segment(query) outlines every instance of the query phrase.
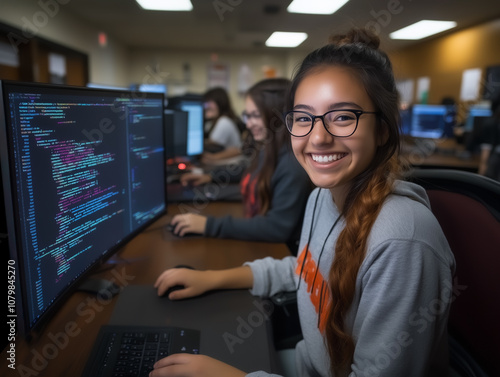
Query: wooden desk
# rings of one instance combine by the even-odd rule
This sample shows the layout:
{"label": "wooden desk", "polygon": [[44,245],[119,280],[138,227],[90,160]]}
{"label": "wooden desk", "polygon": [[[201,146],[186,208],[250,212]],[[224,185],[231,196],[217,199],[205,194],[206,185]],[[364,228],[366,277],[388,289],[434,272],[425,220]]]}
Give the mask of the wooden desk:
{"label": "wooden desk", "polygon": [[[212,239],[200,237],[180,239],[164,229],[174,214],[182,212],[186,209],[185,205],[169,205],[167,214],[129,242],[120,253],[120,257],[127,261],[97,275],[97,277],[107,278],[122,286],[145,284],[153,284],[159,274],[166,269],[179,264],[187,264],[199,269],[221,269],[239,266],[248,261],[269,256],[280,258],[290,255],[285,244],[262,243],[231,240]],[[107,325],[118,297],[107,300],[98,299],[88,294],[78,292],[71,295],[57,312],[38,338],[34,339],[29,343],[23,339],[17,339],[15,352],[17,370],[8,369],[8,347],[2,351],[0,365],[1,376],[47,376],[51,377],[68,376],[80,376],[101,325]],[[237,216],[242,214],[241,203],[206,203],[202,208],[197,208],[201,213],[214,215],[231,214]]]}
{"label": "wooden desk", "polygon": [[404,158],[406,158],[411,166],[423,168],[434,168],[455,169],[464,170],[477,173],[479,165],[479,155],[471,155],[466,157],[466,153],[463,145],[457,144],[456,139],[438,139],[436,140],[415,138],[406,140],[402,144],[402,153]]}

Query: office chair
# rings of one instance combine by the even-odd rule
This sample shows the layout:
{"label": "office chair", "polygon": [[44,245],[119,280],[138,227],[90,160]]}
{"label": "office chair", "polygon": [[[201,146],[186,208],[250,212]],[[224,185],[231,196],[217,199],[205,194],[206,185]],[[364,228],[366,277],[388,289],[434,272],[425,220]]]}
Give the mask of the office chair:
{"label": "office chair", "polygon": [[435,169],[414,169],[407,179],[423,186],[428,194],[433,212],[440,224],[454,254],[456,261],[456,273],[454,279],[453,301],[451,305],[448,327],[450,338],[450,359],[451,375],[465,377],[500,376],[500,280],[497,276],[500,265],[500,182],[472,173],[457,170]]}

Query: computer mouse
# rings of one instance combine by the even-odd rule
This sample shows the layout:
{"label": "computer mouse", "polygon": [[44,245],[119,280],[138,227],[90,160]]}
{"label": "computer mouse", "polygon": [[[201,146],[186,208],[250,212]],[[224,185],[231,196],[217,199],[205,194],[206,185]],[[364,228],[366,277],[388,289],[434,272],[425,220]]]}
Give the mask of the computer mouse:
{"label": "computer mouse", "polygon": [[171,224],[168,224],[166,227],[167,230],[173,235],[177,237],[183,238],[192,237],[201,236],[200,234],[196,233],[187,233],[183,235],[178,234],[174,232],[175,227]]}
{"label": "computer mouse", "polygon": [[184,289],[184,286],[182,285],[175,285],[167,289],[164,296],[168,298],[170,294],[171,293],[178,290]]}
{"label": "computer mouse", "polygon": [[182,264],[178,265],[177,265],[173,268],[185,268],[194,270],[195,268],[191,266]]}
{"label": "computer mouse", "polygon": [[[181,289],[185,289],[183,285],[174,285],[166,290],[165,295],[165,297],[167,297],[171,294],[170,293]],[[194,268],[192,266],[180,264],[181,265],[177,265],[173,268],[185,268],[194,270]]]}

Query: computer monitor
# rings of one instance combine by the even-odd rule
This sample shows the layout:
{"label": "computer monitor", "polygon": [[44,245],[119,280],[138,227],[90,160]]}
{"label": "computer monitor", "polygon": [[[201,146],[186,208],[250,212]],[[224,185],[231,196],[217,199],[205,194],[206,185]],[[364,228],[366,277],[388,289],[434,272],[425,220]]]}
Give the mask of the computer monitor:
{"label": "computer monitor", "polygon": [[87,87],[91,88],[102,89],[121,90],[128,90],[128,88],[126,87],[113,85],[94,83],[87,83]]}
{"label": "computer monitor", "polygon": [[20,334],[27,335],[39,328],[65,299],[94,270],[135,235],[166,212],[165,165],[163,141],[163,94],[116,91],[34,83],[0,82],[0,145],[10,256],[16,268],[16,289],[18,330]]}
{"label": "computer monitor", "polygon": [[181,110],[165,109],[164,112],[164,133],[166,157],[167,160],[181,156],[187,156],[188,124],[188,117],[189,113]]}
{"label": "computer monitor", "polygon": [[193,157],[201,155],[204,149],[204,114],[203,101],[201,96],[188,95],[186,96],[176,97],[168,99],[167,108],[188,113],[187,130],[185,122],[175,122],[173,125],[175,129],[174,132],[175,135],[186,134],[186,142],[185,155],[178,155],[174,157]]}
{"label": "computer monitor", "polygon": [[412,106],[412,117],[410,135],[413,137],[434,139],[443,137],[446,130],[446,116],[448,112],[448,109],[446,105],[438,105],[416,104]]}
{"label": "computer monitor", "polygon": [[136,88],[141,92],[147,92],[162,93],[167,96],[167,86],[164,84],[141,84]]}
{"label": "computer monitor", "polygon": [[469,132],[473,132],[474,124],[477,120],[477,118],[487,118],[492,116],[492,113],[490,104],[483,105],[475,105],[470,107],[467,116],[464,127],[464,131]]}

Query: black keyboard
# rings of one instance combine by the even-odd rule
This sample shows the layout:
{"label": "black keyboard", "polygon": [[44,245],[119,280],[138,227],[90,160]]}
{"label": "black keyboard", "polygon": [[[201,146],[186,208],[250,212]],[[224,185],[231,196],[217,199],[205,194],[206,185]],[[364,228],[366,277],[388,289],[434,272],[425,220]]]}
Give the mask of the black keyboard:
{"label": "black keyboard", "polygon": [[155,362],[160,359],[175,353],[190,353],[199,354],[200,333],[198,330],[170,327],[128,326],[115,326],[107,325],[102,327],[99,333],[92,352],[88,360],[82,377],[147,377],[152,369]]}

